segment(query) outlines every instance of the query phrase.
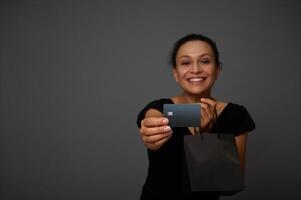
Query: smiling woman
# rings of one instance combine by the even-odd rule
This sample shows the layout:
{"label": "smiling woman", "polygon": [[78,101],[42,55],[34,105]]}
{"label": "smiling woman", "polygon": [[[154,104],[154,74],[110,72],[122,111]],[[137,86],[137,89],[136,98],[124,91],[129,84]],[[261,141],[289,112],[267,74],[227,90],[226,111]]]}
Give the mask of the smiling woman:
{"label": "smiling woman", "polygon": [[185,37],[180,40],[176,43],[172,52],[170,63],[172,64],[173,68],[173,74],[176,80],[183,89],[194,101],[198,102],[201,97],[210,97],[210,90],[218,76],[221,69],[221,65],[219,61],[219,54],[217,50],[216,44],[210,39],[204,36],[192,34]]}
{"label": "smiling woman", "polygon": [[[155,100],[147,104],[140,112],[137,117],[137,124],[140,129],[141,138],[144,144],[147,148],[149,160],[148,176],[142,190],[141,199],[145,200],[150,199],[154,200],[161,199],[181,199],[185,200],[196,199],[219,199],[218,193],[190,192],[185,192],[185,183],[183,173],[184,152],[183,139],[185,135],[210,132],[208,133],[216,132],[217,128],[222,133],[234,133],[237,148],[239,155],[241,169],[244,173],[247,137],[248,132],[255,128],[255,123],[244,106],[230,102],[224,102],[212,97],[211,90],[221,71],[221,64],[219,60],[219,54],[215,42],[206,36],[198,34],[191,34],[182,38],[176,42],[172,51],[170,63],[172,66],[172,73],[176,81],[182,89],[181,94],[168,98],[163,98]],[[171,128],[168,124],[168,119],[163,116],[163,104],[185,104],[187,103],[199,103],[201,106],[201,126],[197,130],[192,127],[183,127]],[[215,127],[218,123],[219,127]]]}

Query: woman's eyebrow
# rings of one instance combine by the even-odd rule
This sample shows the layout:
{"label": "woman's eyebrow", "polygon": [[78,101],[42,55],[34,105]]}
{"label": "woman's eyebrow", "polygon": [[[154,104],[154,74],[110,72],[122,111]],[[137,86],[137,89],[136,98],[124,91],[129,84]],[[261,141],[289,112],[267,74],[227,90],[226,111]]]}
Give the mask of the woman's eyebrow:
{"label": "woman's eyebrow", "polygon": [[200,57],[209,56],[211,57],[212,55],[208,53],[204,53],[206,54],[201,54]]}
{"label": "woman's eyebrow", "polygon": [[181,56],[176,60],[178,60],[182,58],[189,58],[191,57],[187,55],[183,55]]}

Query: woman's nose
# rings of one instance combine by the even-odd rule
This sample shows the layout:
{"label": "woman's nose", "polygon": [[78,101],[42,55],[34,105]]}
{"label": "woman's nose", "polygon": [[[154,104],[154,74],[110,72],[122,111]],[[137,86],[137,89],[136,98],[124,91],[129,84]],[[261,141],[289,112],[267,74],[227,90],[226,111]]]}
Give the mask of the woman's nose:
{"label": "woman's nose", "polygon": [[194,62],[192,66],[191,71],[195,73],[198,73],[202,71],[202,67],[199,63],[195,62]]}

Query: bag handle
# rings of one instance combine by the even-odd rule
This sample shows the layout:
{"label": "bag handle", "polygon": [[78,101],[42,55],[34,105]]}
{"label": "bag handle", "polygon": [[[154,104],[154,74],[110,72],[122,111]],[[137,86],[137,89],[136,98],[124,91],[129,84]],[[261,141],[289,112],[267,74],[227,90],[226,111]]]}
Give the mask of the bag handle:
{"label": "bag handle", "polygon": [[217,136],[220,140],[221,135],[220,137],[220,128],[217,118],[218,117],[216,107],[215,110],[215,118],[214,123],[211,128],[212,129],[215,123],[216,125],[216,130]]}
{"label": "bag handle", "polygon": [[[214,112],[214,114],[215,116],[213,120],[211,122],[211,130],[213,127],[215,123],[216,125],[217,133],[217,137],[220,138],[220,133],[219,124],[217,119],[218,115],[217,117],[217,111],[215,107]],[[200,133],[197,132],[196,127],[192,127],[194,128],[194,131],[195,135],[200,135],[202,140],[204,139],[203,135],[204,134],[200,131]],[[199,127],[199,131],[200,129],[201,131],[201,127]]]}

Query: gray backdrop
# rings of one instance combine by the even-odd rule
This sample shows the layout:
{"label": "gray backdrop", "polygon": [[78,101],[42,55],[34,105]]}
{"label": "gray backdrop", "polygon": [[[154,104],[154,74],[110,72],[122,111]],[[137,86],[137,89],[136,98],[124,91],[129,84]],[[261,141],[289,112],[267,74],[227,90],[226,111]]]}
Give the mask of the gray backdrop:
{"label": "gray backdrop", "polygon": [[224,68],[213,92],[214,96],[225,101],[229,101],[245,105],[256,122],[257,128],[249,136],[248,144],[246,180],[247,190],[232,197],[226,197],[221,199],[245,200],[264,199],[295,199],[301,193],[296,189],[300,182],[297,178],[297,155],[300,149],[297,145],[297,126],[299,122],[298,115],[300,111],[300,18],[301,3],[297,1],[178,1],[119,1],[0,1],[0,110],[1,123],[0,130],[0,199],[6,200],[21,199],[58,199],[138,199],[147,171],[147,160],[145,148],[141,142],[136,121],[137,113],[151,100],[163,97],[169,97],[179,94],[180,90],[173,78],[167,62],[170,49],[175,41],[186,34],[194,32],[210,36],[217,42]]}

